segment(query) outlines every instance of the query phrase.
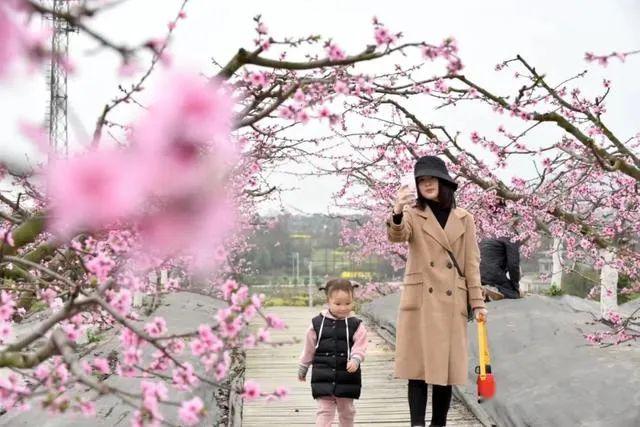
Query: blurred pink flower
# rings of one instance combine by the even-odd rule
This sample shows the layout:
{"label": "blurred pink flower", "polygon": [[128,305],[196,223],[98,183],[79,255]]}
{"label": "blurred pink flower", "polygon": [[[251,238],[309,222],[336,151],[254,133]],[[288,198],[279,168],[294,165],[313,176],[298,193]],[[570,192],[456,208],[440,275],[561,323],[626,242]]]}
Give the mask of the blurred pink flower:
{"label": "blurred pink flower", "polygon": [[121,151],[104,151],[92,151],[67,159],[57,159],[50,162],[45,171],[48,191],[51,202],[51,227],[54,232],[65,235],[87,228],[101,228],[134,213],[139,203],[142,188],[133,181],[133,176],[128,172],[135,168],[130,158]]}
{"label": "blurred pink flower", "polygon": [[190,426],[198,423],[200,415],[202,414],[204,408],[204,404],[200,398],[196,396],[192,399],[188,401],[183,402],[179,411],[179,416],[181,421]]}
{"label": "blurred pink flower", "polygon": [[4,77],[12,64],[20,53],[21,46],[19,28],[15,23],[12,16],[12,12],[7,4],[0,4],[0,78]]}
{"label": "blurred pink flower", "polygon": [[261,393],[259,384],[253,380],[249,380],[244,383],[243,395],[244,399],[248,401],[257,399]]}

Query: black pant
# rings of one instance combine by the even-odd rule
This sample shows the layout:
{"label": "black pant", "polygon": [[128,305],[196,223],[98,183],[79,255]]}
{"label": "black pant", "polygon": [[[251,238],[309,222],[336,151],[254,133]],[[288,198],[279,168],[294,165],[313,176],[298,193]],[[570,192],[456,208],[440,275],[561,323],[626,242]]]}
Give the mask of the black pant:
{"label": "black pant", "polygon": [[[411,422],[411,426],[424,426],[427,402],[428,384],[421,380],[409,380],[408,387],[408,398],[410,410]],[[432,415],[431,424],[435,426],[446,426],[447,415],[450,405],[452,393],[452,386],[432,385]]]}

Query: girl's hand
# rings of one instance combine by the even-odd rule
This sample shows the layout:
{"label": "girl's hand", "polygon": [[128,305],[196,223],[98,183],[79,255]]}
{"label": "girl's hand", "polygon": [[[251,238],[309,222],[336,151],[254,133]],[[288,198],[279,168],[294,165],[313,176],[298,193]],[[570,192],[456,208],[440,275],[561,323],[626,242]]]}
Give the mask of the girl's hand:
{"label": "girl's hand", "polygon": [[306,377],[298,377],[298,381],[301,382],[306,382]]}
{"label": "girl's hand", "polygon": [[347,370],[349,373],[353,373],[357,371],[358,367],[359,366],[357,362],[353,360],[349,360],[347,364]]}
{"label": "girl's hand", "polygon": [[474,311],[475,320],[479,322],[482,321],[486,321],[488,313],[487,309],[483,308],[475,308]]}

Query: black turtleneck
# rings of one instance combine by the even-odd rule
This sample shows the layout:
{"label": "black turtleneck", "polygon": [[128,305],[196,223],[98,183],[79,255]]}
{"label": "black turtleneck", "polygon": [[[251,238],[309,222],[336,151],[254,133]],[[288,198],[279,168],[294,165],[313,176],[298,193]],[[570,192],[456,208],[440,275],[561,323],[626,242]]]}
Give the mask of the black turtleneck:
{"label": "black turtleneck", "polygon": [[[427,200],[427,204],[434,214],[434,215],[443,229],[444,229],[449,215],[451,210],[450,208],[443,208],[437,201]],[[400,225],[404,214],[402,212],[398,214],[393,214],[393,223]]]}
{"label": "black turtleneck", "polygon": [[434,214],[440,225],[444,229],[451,210],[450,208],[444,208],[441,204],[436,201],[430,200],[426,200],[427,204]]}

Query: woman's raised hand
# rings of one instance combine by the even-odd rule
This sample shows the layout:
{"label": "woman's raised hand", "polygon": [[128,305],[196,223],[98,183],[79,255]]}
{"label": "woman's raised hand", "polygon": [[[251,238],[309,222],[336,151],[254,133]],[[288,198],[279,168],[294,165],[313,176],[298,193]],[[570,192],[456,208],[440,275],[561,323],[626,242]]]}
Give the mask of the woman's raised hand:
{"label": "woman's raised hand", "polygon": [[410,188],[406,185],[402,185],[399,189],[397,193],[395,202],[393,210],[395,214],[402,213],[404,206],[409,205],[413,203],[415,199],[415,195]]}

